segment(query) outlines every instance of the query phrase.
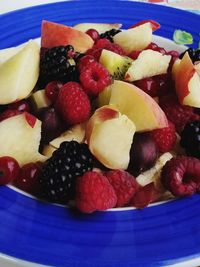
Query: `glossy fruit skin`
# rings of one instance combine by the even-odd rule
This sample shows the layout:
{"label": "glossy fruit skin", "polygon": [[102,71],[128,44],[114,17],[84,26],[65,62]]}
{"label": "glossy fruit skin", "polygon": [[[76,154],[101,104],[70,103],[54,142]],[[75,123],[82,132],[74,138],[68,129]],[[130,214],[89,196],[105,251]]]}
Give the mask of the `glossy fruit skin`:
{"label": "glossy fruit skin", "polygon": [[52,103],[55,103],[57,99],[59,92],[59,90],[62,86],[64,84],[58,81],[53,81],[51,82],[50,82],[46,85],[45,90],[45,94]]}
{"label": "glossy fruit skin", "polygon": [[21,168],[20,174],[18,178],[14,180],[14,185],[18,188],[26,192],[34,194],[39,194],[40,188],[40,186],[38,178],[41,171],[41,164],[39,163],[28,163]]}
{"label": "glossy fruit skin", "polygon": [[97,30],[93,29],[89,29],[86,31],[86,35],[87,33],[94,41],[95,43],[100,37],[100,36]]}
{"label": "glossy fruit skin", "polygon": [[21,112],[17,110],[11,109],[7,109],[1,113],[0,116],[0,122],[11,117],[21,114],[23,112]]}
{"label": "glossy fruit skin", "polygon": [[22,112],[26,112],[24,111],[29,112],[30,112],[30,107],[27,101],[26,100],[23,100],[16,102],[9,105],[8,104],[8,109],[16,110]]}
{"label": "glossy fruit skin", "polygon": [[13,158],[8,156],[3,156],[5,157],[0,157],[0,185],[4,185],[10,183],[11,181],[16,179],[19,175],[20,171],[20,167],[17,161]]}
{"label": "glossy fruit skin", "polygon": [[155,142],[149,133],[136,133],[134,136],[133,141],[130,152],[130,160],[128,170],[131,173],[136,176],[140,174],[142,172],[149,169],[154,165],[158,155],[158,149]]}
{"label": "glossy fruit skin", "polygon": [[46,108],[42,108],[38,111],[37,116],[42,122],[42,135],[41,142],[45,144],[49,143],[49,141],[50,141],[58,136],[64,129],[65,125],[56,111],[55,108],[51,107],[44,107]]}

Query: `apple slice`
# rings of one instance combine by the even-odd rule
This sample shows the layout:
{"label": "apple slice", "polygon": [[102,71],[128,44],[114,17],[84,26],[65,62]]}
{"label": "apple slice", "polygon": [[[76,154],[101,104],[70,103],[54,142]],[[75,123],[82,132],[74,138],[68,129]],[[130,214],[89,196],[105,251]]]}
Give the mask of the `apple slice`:
{"label": "apple slice", "polygon": [[42,161],[46,160],[46,157],[40,154],[38,151],[40,143],[41,133],[41,121],[35,118],[33,123],[30,114],[28,117],[27,113],[22,113],[24,114],[17,115],[4,120],[0,124],[0,141],[1,145],[0,156],[10,156],[16,159],[21,166],[27,163],[33,162]]}
{"label": "apple slice", "polygon": [[127,71],[125,75],[125,80],[130,81],[135,81],[154,76],[167,73],[167,72],[171,58],[171,56],[169,55],[163,55],[162,53],[149,49],[148,49],[141,52],[137,59],[133,61],[131,65]]}
{"label": "apple slice", "polygon": [[136,27],[126,30],[123,31],[115,35],[113,38],[114,43],[115,43],[121,46],[126,53],[127,55],[136,50],[142,50],[148,46],[151,43],[152,39],[152,27],[150,22],[146,22],[148,23],[145,23]]}
{"label": "apple slice", "polygon": [[127,116],[121,114],[115,109],[111,107],[107,106],[103,106],[95,111],[93,115],[90,119],[86,129],[86,136],[90,151],[103,165],[111,169],[127,169],[130,159],[130,155],[129,155],[132,142],[135,131],[135,126],[131,120],[129,120]]}
{"label": "apple slice", "polygon": [[164,112],[162,110],[152,97],[151,97],[143,91],[134,85],[126,82],[120,81],[115,80],[112,86],[111,91],[111,95],[109,105],[113,105],[115,107],[123,114],[124,114],[130,118],[136,126],[136,131],[142,132],[143,131],[147,131],[155,129],[167,127],[168,126],[168,122]]}
{"label": "apple slice", "polygon": [[85,52],[93,46],[94,42],[90,36],[74,28],[63,25],[43,20],[42,25],[41,46],[45,48],[51,48],[57,46],[62,46],[71,45],[74,47],[75,51],[83,53]]}
{"label": "apple slice", "polygon": [[52,104],[49,98],[46,96],[44,88],[43,90],[39,90],[37,91],[31,95],[30,100],[33,106],[35,112],[36,112],[40,109],[43,108],[48,107]]}
{"label": "apple slice", "polygon": [[187,52],[185,54],[181,61],[175,74],[175,86],[177,95],[181,104],[190,106],[200,108],[200,96],[199,98],[200,90],[200,77],[198,73],[198,70],[196,70],[195,66],[189,56]]}
{"label": "apple slice", "polygon": [[2,64],[15,55],[21,50],[22,50],[22,49],[24,45],[23,46],[21,45],[22,46],[13,47],[0,50],[0,65]]}
{"label": "apple slice", "polygon": [[8,104],[26,98],[30,93],[34,87],[38,79],[39,75],[39,63],[40,59],[39,52],[39,46],[33,41],[31,41],[26,44],[26,46],[15,55],[0,65],[0,104]]}
{"label": "apple slice", "polygon": [[79,23],[81,24],[76,24],[73,28],[82,32],[85,32],[90,29],[94,29],[98,31],[99,34],[103,33],[112,29],[120,29],[122,25],[123,24],[116,23],[112,24],[106,23]]}
{"label": "apple slice", "polygon": [[80,123],[82,124],[77,124],[73,126],[69,129],[61,134],[60,136],[56,138],[51,141],[50,140],[50,145],[51,145],[56,148],[60,148],[59,147],[62,142],[69,141],[76,141],[80,143],[82,143],[84,141],[85,137],[85,130],[86,124],[84,123]]}
{"label": "apple slice", "polygon": [[46,158],[50,158],[52,156],[53,152],[57,150],[58,149],[52,146],[53,145],[47,144],[49,145],[45,145],[43,149],[42,153]]}

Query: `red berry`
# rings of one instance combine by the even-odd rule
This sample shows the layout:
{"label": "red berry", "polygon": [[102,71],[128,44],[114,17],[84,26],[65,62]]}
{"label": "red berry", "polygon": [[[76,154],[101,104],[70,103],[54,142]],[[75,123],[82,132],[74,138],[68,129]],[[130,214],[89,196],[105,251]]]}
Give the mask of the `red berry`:
{"label": "red berry", "polygon": [[17,102],[16,102],[9,105],[8,104],[8,109],[10,109],[17,110],[21,112],[26,112],[24,111],[28,112],[30,111],[30,107],[28,103],[26,102],[28,101],[22,100]]}
{"label": "red berry", "polygon": [[147,206],[151,203],[156,201],[161,197],[161,193],[155,188],[154,182],[151,182],[153,183],[148,184],[143,187],[139,187],[139,188],[136,193],[133,197],[130,202],[130,206],[135,206],[133,207],[139,208],[141,209],[146,207]]}
{"label": "red berry", "polygon": [[163,168],[161,175],[161,181],[164,186],[168,190],[175,196],[181,196],[192,195],[193,193],[200,192],[200,160],[196,158],[183,156],[181,157],[173,158],[167,162]]}
{"label": "red berry", "polygon": [[180,53],[174,50],[172,50],[167,52],[166,51],[166,55],[172,55],[170,56],[178,58],[180,54],[178,54]]}
{"label": "red berry", "polygon": [[78,67],[80,71],[84,68],[88,66],[87,65],[96,60],[95,59],[92,55],[86,55],[81,58],[80,59],[78,63]]}
{"label": "red berry", "polygon": [[17,115],[22,114],[22,112],[17,110],[12,109],[8,109],[4,111],[4,112],[0,114],[0,122],[4,120]]}
{"label": "red berry", "polygon": [[28,163],[21,168],[20,174],[18,178],[14,180],[14,185],[23,191],[35,194],[39,193],[39,190],[40,186],[38,178],[41,171],[41,164],[39,163]]}
{"label": "red berry", "polygon": [[138,50],[139,51],[133,51],[127,56],[133,59],[134,60],[136,60],[142,51]]}
{"label": "red berry", "polygon": [[133,196],[136,192],[138,187],[138,185],[135,179],[132,175],[125,171],[121,170],[114,170],[112,171],[108,171],[105,175],[108,179],[110,183],[113,187],[115,191],[117,198],[117,202],[116,207],[122,207],[129,203],[129,202]]}
{"label": "red berry", "polygon": [[86,31],[86,35],[87,33],[93,40],[95,43],[100,37],[98,31],[94,29],[89,29]]}
{"label": "red berry", "polygon": [[157,44],[152,42],[152,43],[149,44],[146,48],[146,49],[150,49],[153,50],[158,48],[158,45]]}
{"label": "red berry", "polygon": [[177,131],[179,132],[183,129],[185,124],[192,121],[197,120],[199,119],[199,115],[194,113],[194,109],[192,107],[186,106],[181,105],[178,101],[177,97],[174,95],[165,95],[167,96],[162,96],[159,101],[159,104],[165,113],[167,117],[170,121],[174,123],[175,126]]}
{"label": "red berry", "polygon": [[60,89],[56,105],[63,118],[67,123],[72,125],[86,121],[89,117],[91,108],[90,103],[90,101],[87,95],[82,89],[79,83],[73,82],[68,82]]}
{"label": "red berry", "polygon": [[158,95],[158,89],[159,91],[158,85],[155,79],[150,77],[151,78],[145,78],[141,80],[135,81],[134,84],[141,89],[146,93],[153,97],[154,97]]}
{"label": "red berry", "polygon": [[55,103],[57,99],[59,92],[60,88],[64,85],[61,82],[57,81],[51,81],[53,82],[49,82],[46,86],[45,89],[45,93],[48,99],[53,103]]}
{"label": "red berry", "polygon": [[104,48],[106,49],[113,52],[123,56],[124,54],[125,56],[125,53],[121,47],[117,44],[113,43],[111,43]]}
{"label": "red berry", "polygon": [[172,150],[175,144],[176,140],[176,132],[174,124],[172,122],[168,121],[168,127],[163,128],[154,130],[150,132],[151,137],[153,138],[158,148],[159,152],[164,153],[169,151]]}
{"label": "red berry", "polygon": [[14,158],[7,156],[2,156],[4,157],[0,157],[0,185],[4,185],[10,183],[10,182],[18,177],[20,171],[20,167],[18,163]]}
{"label": "red berry", "polygon": [[115,206],[117,202],[117,197],[113,188],[106,177],[100,173],[99,173],[92,171],[87,171],[83,176],[78,178],[77,180],[76,191],[76,200],[75,198],[77,208],[81,211],[87,213],[91,213],[95,211],[100,211],[115,207]]}
{"label": "red berry", "polygon": [[102,48],[103,49],[107,46],[111,44],[111,43],[108,39],[104,38],[100,39],[95,43],[96,44],[92,47],[96,49]]}
{"label": "red berry", "polygon": [[166,54],[166,50],[165,49],[161,47],[156,47],[158,48],[154,48],[153,50],[163,54],[164,56]]}
{"label": "red berry", "polygon": [[80,80],[85,92],[89,95],[97,96],[106,86],[110,85],[112,81],[109,73],[106,68],[105,68],[100,64],[99,63],[94,61],[87,65],[87,67],[83,69],[80,73]]}

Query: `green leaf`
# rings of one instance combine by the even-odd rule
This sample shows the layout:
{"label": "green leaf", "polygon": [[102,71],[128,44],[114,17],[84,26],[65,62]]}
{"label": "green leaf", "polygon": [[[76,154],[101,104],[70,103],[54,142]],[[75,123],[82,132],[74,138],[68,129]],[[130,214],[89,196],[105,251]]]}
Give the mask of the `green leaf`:
{"label": "green leaf", "polygon": [[174,43],[175,41],[177,44],[181,44],[183,45],[188,44],[192,44],[193,42],[193,36],[188,32],[180,30],[175,30],[173,36]]}

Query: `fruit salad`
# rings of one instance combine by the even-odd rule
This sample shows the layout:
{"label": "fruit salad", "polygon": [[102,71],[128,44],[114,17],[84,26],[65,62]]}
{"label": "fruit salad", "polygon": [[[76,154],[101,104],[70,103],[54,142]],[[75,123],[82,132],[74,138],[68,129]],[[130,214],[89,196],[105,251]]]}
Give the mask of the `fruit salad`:
{"label": "fruit salad", "polygon": [[180,53],[174,50],[168,51],[152,41],[153,33],[161,26],[157,22],[150,20],[143,20],[124,30],[121,24],[81,23],[72,27],[48,21],[42,21],[40,46],[33,39],[20,46],[1,50],[0,55],[0,185],[9,184],[36,197],[40,201],[63,204],[86,213],[124,207],[144,208],[153,203],[179,197],[189,196],[200,191],[200,51],[190,48]]}

